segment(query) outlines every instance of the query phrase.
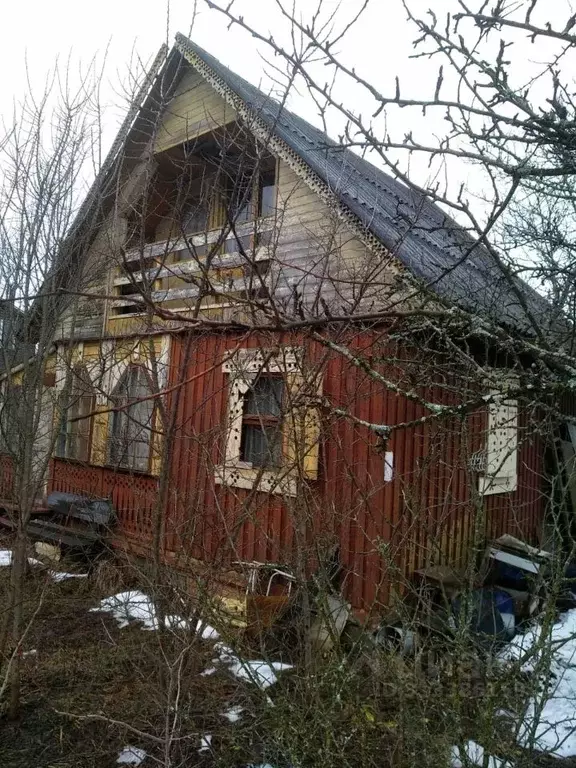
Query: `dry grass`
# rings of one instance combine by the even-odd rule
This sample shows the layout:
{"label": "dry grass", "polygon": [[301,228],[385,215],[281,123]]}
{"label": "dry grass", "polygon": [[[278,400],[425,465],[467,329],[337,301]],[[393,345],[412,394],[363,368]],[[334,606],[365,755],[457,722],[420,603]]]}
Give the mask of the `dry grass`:
{"label": "dry grass", "polygon": [[[30,616],[42,602],[23,649],[37,652],[23,657],[22,714],[18,723],[0,722],[0,766],[12,768],[113,768],[119,752],[126,744],[141,747],[151,756],[141,768],[154,765],[152,758],[162,759],[167,726],[175,738],[170,747],[171,768],[196,765],[238,768],[265,761],[279,768],[292,764],[310,768],[338,765],[344,768],[434,768],[448,764],[449,746],[460,736],[480,738],[481,734],[494,734],[494,724],[490,719],[497,706],[506,705],[506,680],[482,680],[482,689],[467,690],[468,672],[426,678],[415,663],[390,652],[368,657],[362,652],[316,660],[313,666],[304,670],[292,648],[296,670],[281,675],[279,681],[267,692],[236,680],[223,668],[206,677],[200,673],[213,665],[214,643],[201,641],[193,633],[146,631],[137,622],[121,630],[109,614],[89,611],[104,597],[127,588],[139,588],[134,569],[103,562],[95,567],[89,579],[73,579],[56,584],[40,569],[33,569],[27,580],[25,613]],[[244,707],[242,721],[231,725],[220,714],[233,704]],[[198,755],[199,734],[211,733],[213,751]],[[262,658],[266,650],[253,646],[240,651],[248,658]],[[7,588],[8,568],[0,568],[0,602]],[[118,723],[124,723],[152,737],[138,736]],[[80,719],[89,714],[101,715],[105,720]],[[165,601],[166,612],[178,612]],[[506,734],[500,735],[499,744],[506,743]]]}
{"label": "dry grass", "polygon": [[[102,722],[66,717],[58,713],[65,712],[74,715],[101,714],[110,719],[124,722],[156,737],[161,736],[165,725],[166,701],[160,693],[167,669],[177,658],[182,660],[179,670],[182,681],[179,733],[195,734],[206,730],[234,692],[220,677],[201,677],[198,673],[208,665],[213,652],[209,644],[195,641],[188,653],[183,653],[184,643],[189,644],[191,638],[174,635],[160,637],[158,632],[146,631],[137,623],[123,629],[107,614],[90,611],[102,597],[112,593],[126,581],[109,566],[99,568],[95,579],[73,579],[54,584],[41,569],[33,569],[27,580],[26,614],[30,617],[41,599],[41,606],[24,645],[22,681],[22,714],[18,723],[0,721],[0,765],[27,768],[104,768],[115,765],[119,750],[128,743],[143,747],[151,754],[158,750],[158,744],[127,733],[125,729]],[[198,740],[194,737],[175,750],[182,758],[198,760]],[[6,593],[9,569],[0,569],[0,601]]]}

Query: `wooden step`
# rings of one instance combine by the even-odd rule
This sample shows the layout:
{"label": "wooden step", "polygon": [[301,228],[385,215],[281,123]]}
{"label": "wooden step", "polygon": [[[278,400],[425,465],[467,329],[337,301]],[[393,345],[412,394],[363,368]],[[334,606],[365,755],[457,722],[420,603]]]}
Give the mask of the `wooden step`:
{"label": "wooden step", "polygon": [[97,531],[87,529],[75,528],[47,520],[34,520],[29,523],[27,530],[30,534],[39,531],[50,531],[56,534],[59,533],[75,535],[79,537],[96,541],[100,540],[102,538],[101,534]]}
{"label": "wooden step", "polygon": [[[36,515],[47,514],[51,512],[51,511],[42,500],[37,500],[34,504],[31,511],[32,515]],[[0,509],[7,511],[19,511],[19,505],[6,499],[0,499]]]}
{"label": "wooden step", "polygon": [[75,535],[73,531],[58,531],[47,528],[41,525],[28,526],[28,536],[36,540],[51,542],[71,548],[78,549],[91,549],[98,543],[98,539],[88,538],[81,535]]}

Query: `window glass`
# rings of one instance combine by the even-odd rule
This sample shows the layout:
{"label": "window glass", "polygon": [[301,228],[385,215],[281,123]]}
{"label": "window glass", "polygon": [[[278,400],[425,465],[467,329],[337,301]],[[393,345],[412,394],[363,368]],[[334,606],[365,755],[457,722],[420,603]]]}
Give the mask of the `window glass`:
{"label": "window glass", "polygon": [[74,372],[70,393],[62,391],[59,400],[61,419],[60,429],[56,445],[56,454],[61,457],[85,462],[89,462],[92,427],[92,417],[96,404],[95,394],[87,373],[85,369],[80,368]]}
{"label": "window glass", "polygon": [[276,467],[282,464],[282,402],[284,391],[284,383],[281,378],[269,376],[259,376],[246,394],[244,400],[242,433],[241,438],[240,459],[257,467]]}
{"label": "window glass", "polygon": [[259,206],[258,215],[264,217],[272,215],[274,213],[276,205],[276,182],[274,169],[270,169],[260,173],[259,186]]}
{"label": "window glass", "polygon": [[140,366],[132,366],[126,372],[119,383],[112,398],[116,410],[112,413],[112,421],[109,452],[110,462],[117,466],[140,471],[148,471],[149,466],[152,423],[154,407],[151,388],[145,370]]}

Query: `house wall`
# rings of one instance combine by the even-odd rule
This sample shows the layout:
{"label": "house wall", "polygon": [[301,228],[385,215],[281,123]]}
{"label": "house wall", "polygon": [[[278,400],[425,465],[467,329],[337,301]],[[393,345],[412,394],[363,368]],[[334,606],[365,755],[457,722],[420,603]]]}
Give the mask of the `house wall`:
{"label": "house wall", "polygon": [[15,477],[13,457],[17,457],[28,450],[26,443],[20,441],[21,435],[31,431],[34,435],[29,480],[32,488],[39,498],[45,493],[48,476],[48,470],[55,431],[55,421],[56,399],[54,386],[56,359],[55,354],[49,354],[45,360],[44,372],[36,382],[37,372],[23,364],[17,367],[7,376],[0,379],[0,414],[2,409],[4,397],[8,391],[14,397],[19,409],[15,417],[14,429],[20,434],[14,436],[14,444],[5,446],[4,441],[0,436],[0,499],[11,500],[17,495],[13,486]]}
{"label": "house wall", "polygon": [[285,162],[278,162],[278,188],[276,226],[277,238],[274,250],[277,281],[276,299],[293,312],[294,293],[301,296],[307,311],[313,315],[323,314],[328,307],[335,314],[373,310],[377,303],[379,307],[398,297],[396,281],[398,270],[395,260],[372,252],[341,222],[336,211],[323,202]]}
{"label": "house wall", "polygon": [[[375,433],[344,418],[324,414],[318,480],[303,482],[296,496],[284,497],[216,484],[214,468],[222,461],[228,392],[221,361],[234,347],[274,343],[275,339],[215,334],[192,336],[174,332],[178,323],[159,321],[153,325],[158,335],[173,327],[168,377],[169,407],[176,409],[175,429],[171,442],[163,447],[171,456],[171,473],[164,515],[166,555],[179,562],[206,560],[217,566],[236,560],[280,562],[296,569],[302,565],[302,552],[309,567],[319,560],[320,551],[338,542],[346,575],[345,590],[356,609],[369,610],[375,601],[387,604],[400,577],[429,564],[448,563],[461,566],[474,556],[473,542],[507,531],[533,542],[538,538],[543,511],[541,488],[543,448],[532,435],[521,441],[518,487],[514,493],[496,495],[480,500],[475,493],[477,478],[469,468],[470,455],[479,448],[486,425],[481,413],[462,421],[446,421],[441,429],[419,423],[396,431],[384,447]],[[285,164],[278,162],[276,217],[269,222],[277,234],[272,249],[271,281],[275,300],[292,315],[296,296],[312,316],[370,311],[398,297],[398,269],[391,258],[370,251],[346,229],[336,214]],[[158,481],[154,474],[115,472],[107,465],[106,437],[110,418],[106,398],[111,392],[111,378],[103,374],[92,445],[91,466],[54,459],[51,484],[54,489],[111,497],[118,512],[118,534],[143,549],[151,545]],[[378,424],[410,423],[427,415],[421,405],[382,387],[344,359],[308,341],[294,337],[287,342],[305,346],[309,355],[324,366],[323,392],[330,404],[349,410],[361,420]],[[236,116],[197,74],[187,72],[168,108],[155,142],[156,153],[232,121]],[[107,317],[105,303],[88,299],[76,333],[92,339],[103,331],[111,337],[95,344],[89,355],[118,364],[130,355],[112,338],[152,330],[148,319],[133,316]],[[109,294],[117,265],[111,260],[122,238],[117,222],[103,228],[91,247],[87,263],[102,267],[91,285]],[[385,336],[365,332],[344,339],[345,345],[384,362],[391,356]],[[426,380],[424,364],[415,350],[406,348],[404,369],[390,363],[392,374],[402,380],[411,368],[417,382]],[[436,403],[457,403],[456,395],[439,386],[427,386],[426,397]],[[189,306],[193,290],[187,295],[165,301],[172,310]],[[230,318],[231,308],[215,307],[205,311],[214,319]],[[72,336],[72,316],[68,311],[60,337]],[[392,479],[387,478],[385,454],[393,454]]]}
{"label": "house wall", "polygon": [[[270,259],[271,265],[267,283],[277,309],[293,315],[295,297],[304,311],[314,317],[329,311],[334,314],[370,312],[400,298],[397,266],[393,258],[369,250],[339,219],[337,213],[329,208],[286,163],[277,162],[277,201],[275,215],[261,220],[259,225],[263,231],[273,233],[272,244],[262,248],[261,257]],[[185,265],[189,254],[184,245],[174,247],[172,243],[167,253],[160,250],[160,257],[169,266],[155,283],[157,303],[172,311],[193,310],[198,292],[196,285],[174,276],[171,248],[179,254],[178,266]],[[110,335],[132,334],[150,328],[150,318],[137,315],[113,315],[110,301],[106,329]],[[234,288],[223,287],[223,292],[238,291],[249,286],[241,270],[245,259],[239,254],[225,254],[213,258],[212,278],[217,285],[216,269],[240,267]],[[217,305],[213,297],[208,297],[209,308],[202,309],[203,316],[219,320],[244,319],[245,310],[233,302],[223,300]],[[121,276],[117,263],[109,262],[108,294],[113,292],[113,279]],[[154,323],[158,328],[174,326],[175,322],[155,319]],[[248,233],[253,232],[253,224],[244,225]],[[158,231],[159,243],[163,234],[162,227]],[[149,273],[158,277],[156,268]]]}
{"label": "house wall", "polygon": [[55,340],[74,339],[78,341],[98,337],[103,333],[106,304],[104,297],[109,291],[110,274],[117,264],[119,248],[124,242],[126,227],[126,221],[114,211],[102,226],[87,251],[81,274],[76,281],[79,294],[92,294],[72,296],[62,312],[55,335]]}
{"label": "house wall", "polygon": [[[419,568],[434,564],[464,565],[477,554],[472,544],[483,547],[485,538],[508,532],[537,544],[545,505],[541,490],[543,449],[537,438],[529,434],[530,422],[523,422],[518,469],[518,486],[516,492],[486,497],[482,503],[474,494],[478,477],[469,470],[470,455],[482,445],[485,416],[477,412],[463,424],[460,420],[444,423],[441,428],[420,425],[395,431],[384,450],[393,453],[393,480],[385,481],[385,459],[377,435],[342,418],[323,418],[318,481],[304,482],[296,498],[220,486],[214,482],[214,468],[222,459],[227,407],[227,383],[221,360],[239,344],[256,347],[263,339],[242,339],[216,334],[196,338],[174,337],[170,367],[171,387],[180,382],[189,381],[171,396],[177,417],[172,447],[172,471],[165,514],[166,552],[183,568],[193,560],[203,560],[220,567],[235,560],[279,562],[296,569],[303,551],[311,568],[318,558],[319,548],[337,542],[346,574],[345,591],[355,608],[366,610],[389,602],[396,584]],[[324,359],[323,349],[308,345],[308,354],[324,366],[323,392],[333,405],[347,408],[360,419],[377,424],[412,422],[426,413],[419,404],[383,389],[355,367],[333,354]],[[145,477],[118,478],[127,502],[118,496],[119,532],[142,548],[151,545],[151,525],[142,525],[135,510],[138,505],[127,489],[132,482],[137,496]],[[362,335],[348,340],[349,346],[383,357],[386,347],[378,337]],[[458,401],[441,387],[427,387],[425,396],[435,403],[453,404]],[[78,467],[72,479],[56,481],[59,489],[83,490],[83,473]],[[415,354],[413,364],[423,371]],[[148,495],[147,510],[153,505]]]}
{"label": "house wall", "polygon": [[[175,417],[174,435],[166,447],[172,459],[169,489],[163,516],[166,557],[182,569],[200,560],[208,563],[217,570],[236,560],[277,562],[298,570],[303,558],[312,570],[321,553],[337,542],[345,572],[345,593],[356,609],[367,611],[387,605],[398,592],[400,583],[420,568],[437,564],[466,565],[482,551],[485,540],[508,532],[536,545],[540,539],[545,506],[543,487],[543,444],[534,431],[533,413],[520,410],[518,484],[515,492],[477,497],[478,476],[470,470],[470,457],[485,443],[486,414],[480,410],[464,420],[447,420],[438,427],[419,424],[396,430],[384,446],[374,432],[325,410],[322,419],[318,480],[303,481],[296,497],[257,492],[216,484],[214,468],[223,458],[229,387],[221,363],[236,348],[268,346],[279,339],[213,334],[195,336],[180,334],[172,336],[168,381],[168,409]],[[118,514],[117,540],[144,553],[150,550],[158,501],[158,478],[150,474],[115,471],[109,467],[53,459],[48,489],[111,498]],[[306,356],[323,370],[323,394],[333,407],[343,407],[358,418],[373,424],[411,423],[425,415],[422,405],[382,387],[341,357],[298,337],[285,338],[281,343],[306,347]],[[400,381],[416,372],[425,381],[425,364],[414,349],[390,349],[384,335],[365,332],[344,339],[348,348],[359,350],[365,359],[380,360],[390,380]],[[418,389],[421,395],[434,404],[457,404],[458,381],[455,377],[448,389],[445,383]],[[0,498],[8,498],[11,473],[9,458],[0,456]],[[387,480],[386,460],[392,453],[393,477]],[[395,362],[400,356],[404,360],[402,370]]]}
{"label": "house wall", "polygon": [[[108,461],[108,440],[112,421],[111,402],[110,397],[127,367],[132,364],[142,365],[149,371],[152,382],[157,379],[159,392],[166,387],[170,339],[167,334],[143,338],[104,339],[100,341],[78,342],[72,347],[60,346],[58,350],[58,360],[56,368],[56,390],[61,390],[66,386],[72,368],[79,365],[84,366],[91,382],[96,400],[96,412],[93,417],[90,447],[90,464],[98,466],[106,466]],[[156,423],[151,449],[150,470],[151,475],[158,475],[162,446],[162,436]]]}
{"label": "house wall", "polygon": [[236,113],[213,89],[196,71],[190,68],[183,76],[172,98],[166,106],[164,116],[155,138],[154,151],[160,152],[203,134],[219,126],[224,125],[236,119]]}

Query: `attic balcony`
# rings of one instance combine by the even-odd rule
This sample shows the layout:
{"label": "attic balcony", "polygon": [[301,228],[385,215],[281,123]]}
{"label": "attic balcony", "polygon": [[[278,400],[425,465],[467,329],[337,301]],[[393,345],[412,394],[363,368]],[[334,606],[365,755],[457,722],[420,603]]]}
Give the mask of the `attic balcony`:
{"label": "attic balcony", "polygon": [[[118,270],[113,282],[114,291],[120,298],[111,302],[110,321],[129,316],[136,317],[142,314],[131,299],[140,296],[140,289],[146,287],[146,293],[154,302],[163,304],[175,311],[185,311],[191,308],[191,301],[197,299],[199,290],[192,278],[208,277],[214,290],[207,303],[203,302],[203,309],[222,308],[233,303],[234,295],[246,299],[250,292],[263,293],[270,262],[270,246],[273,240],[274,221],[271,217],[255,221],[250,221],[237,225],[235,235],[229,233],[222,243],[218,244],[222,237],[222,227],[207,232],[159,241],[126,251],[124,255],[124,270]],[[210,267],[207,273],[203,267],[210,255]]]}
{"label": "attic balcony", "polygon": [[121,262],[113,276],[113,293],[117,298],[109,302],[108,329],[111,333],[119,332],[124,322],[143,313],[134,301],[143,295],[173,311],[184,312],[192,308],[205,284],[200,289],[200,280],[208,280],[210,290],[202,299],[202,308],[210,306],[220,307],[264,292],[263,278],[268,271],[277,204],[277,159],[256,146],[253,140],[229,127],[160,153],[155,158],[156,168],[148,192],[127,217],[127,241]]}

